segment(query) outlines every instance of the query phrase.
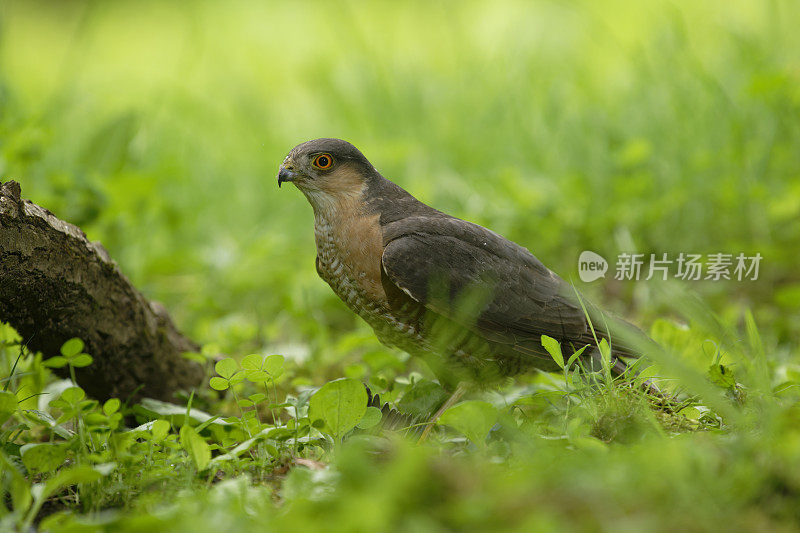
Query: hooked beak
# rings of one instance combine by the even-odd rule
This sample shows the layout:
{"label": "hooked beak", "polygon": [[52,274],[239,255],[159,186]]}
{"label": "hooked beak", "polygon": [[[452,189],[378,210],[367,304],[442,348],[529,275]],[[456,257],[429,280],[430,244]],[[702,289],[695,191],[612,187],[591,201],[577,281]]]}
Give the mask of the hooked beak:
{"label": "hooked beak", "polygon": [[287,169],[282,166],[277,177],[278,185],[280,189],[282,182],[292,182],[298,175],[298,173]]}

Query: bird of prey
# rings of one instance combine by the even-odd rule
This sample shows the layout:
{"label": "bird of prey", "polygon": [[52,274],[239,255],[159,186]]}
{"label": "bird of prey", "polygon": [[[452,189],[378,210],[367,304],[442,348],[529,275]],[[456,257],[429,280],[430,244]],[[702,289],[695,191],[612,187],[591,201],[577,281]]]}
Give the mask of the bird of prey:
{"label": "bird of prey", "polygon": [[580,298],[571,287],[523,247],[479,225],[453,217],[423,203],[397,185],[383,177],[354,145],[339,139],[326,138],[307,141],[293,148],[280,166],[277,183],[291,182],[304,194],[314,210],[317,273],[347,305],[373,328],[379,341],[424,358],[445,387],[468,381],[484,383],[529,369],[558,370],[554,360],[541,345],[544,334],[576,349],[591,345],[582,358],[599,358],[598,341],[605,338],[613,349],[612,369],[619,374],[626,366],[617,356],[637,356],[637,341],[648,337],[627,322],[603,313]]}

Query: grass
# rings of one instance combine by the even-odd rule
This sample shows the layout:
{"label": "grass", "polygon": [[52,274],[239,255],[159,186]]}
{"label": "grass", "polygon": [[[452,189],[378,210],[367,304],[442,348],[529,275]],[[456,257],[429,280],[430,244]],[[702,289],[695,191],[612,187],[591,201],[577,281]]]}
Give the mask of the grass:
{"label": "grass", "polygon": [[[189,418],[158,404],[105,406],[84,398],[57,405],[67,383],[53,379],[37,354],[24,353],[5,384],[16,402],[3,426],[5,527],[42,523],[53,530],[98,531],[338,528],[342,530],[565,529],[710,530],[723,523],[739,529],[797,529],[800,295],[796,250],[800,247],[800,86],[798,82],[798,7],[788,1],[677,4],[653,0],[637,3],[597,2],[301,3],[7,2],[0,5],[0,177],[20,180],[24,195],[99,239],[138,288],[166,305],[182,329],[203,344],[206,357],[232,356],[212,385],[194,392]],[[429,442],[419,446],[392,431],[317,423],[308,401],[317,388],[360,394],[337,378],[361,381],[405,412],[421,412],[440,392],[425,365],[382,346],[315,275],[311,209],[297,190],[276,188],[276,168],[292,145],[322,135],[354,141],[383,174],[437,208],[494,229],[526,247],[602,306],[632,318],[667,349],[657,368],[663,384],[692,398],[680,412],[660,410],[624,385],[587,375],[534,374],[472,397]],[[578,281],[577,256],[585,249],[611,259],[622,253],[762,253],[760,279],[743,282]],[[4,329],[0,375],[9,377],[20,350],[13,332]],[[252,354],[285,356],[280,376],[254,374]],[[354,395],[344,419],[368,425],[368,408]],[[51,443],[24,461],[21,445]],[[237,457],[217,460],[255,437]],[[185,414],[188,396],[174,400]]]}

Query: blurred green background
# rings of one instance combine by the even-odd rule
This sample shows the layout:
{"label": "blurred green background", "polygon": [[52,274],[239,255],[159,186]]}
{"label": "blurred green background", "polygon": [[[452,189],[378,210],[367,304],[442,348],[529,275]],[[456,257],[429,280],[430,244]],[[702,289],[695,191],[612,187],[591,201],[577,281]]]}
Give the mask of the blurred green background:
{"label": "blurred green background", "polygon": [[[519,378],[522,387],[486,392],[501,420],[478,448],[450,431],[437,432],[435,446],[389,441],[382,453],[363,448],[355,436],[342,449],[308,446],[303,467],[284,446],[260,466],[247,456],[205,479],[171,437],[158,461],[116,453],[120,468],[102,484],[72,490],[97,523],[74,531],[263,530],[439,531],[491,529],[625,531],[797,530],[800,487],[800,83],[800,4],[797,0],[725,1],[471,1],[449,2],[64,1],[0,0],[0,179],[18,179],[26,197],[83,228],[91,239],[101,241],[138,288],[166,305],[180,327],[212,354],[286,354],[288,370],[277,387],[288,402],[343,374],[376,384],[385,400],[410,405],[425,382],[406,378],[415,367],[402,353],[387,351],[315,274],[312,208],[294,187],[276,188],[277,167],[292,146],[315,137],[337,136],[355,143],[382,173],[431,205],[504,234],[521,244],[603,306],[631,318],[695,369],[674,382],[705,401],[669,414],[618,388],[602,386],[566,394],[550,374]],[[702,282],[614,281],[613,261],[620,252],[762,254],[758,281]],[[606,278],[589,284],[578,281],[577,260],[582,250],[593,250],[613,262]],[[203,386],[193,400],[216,415],[239,415],[236,399]],[[16,392],[32,405],[47,381],[39,358],[29,357],[30,374]],[[731,333],[732,364],[711,366],[718,332]],[[18,351],[3,344],[4,364],[10,369]],[[69,513],[81,508],[72,496],[59,504]],[[39,442],[35,426],[19,442]],[[136,511],[115,520],[111,508]]]}
{"label": "blurred green background", "polygon": [[24,195],[84,229],[92,240],[101,240],[137,287],[168,306],[181,328],[214,350],[237,354],[262,348],[338,361],[353,345],[336,341],[353,334],[366,344],[378,343],[315,274],[311,209],[296,189],[275,187],[277,167],[291,146],[311,138],[334,135],[354,142],[383,174],[436,208],[492,228],[532,250],[545,263],[607,306],[648,327],[655,317],[673,314],[655,282],[577,281],[578,253],[589,248],[613,260],[618,253],[761,253],[764,257],[758,282],[686,283],[734,326],[745,308],[752,308],[771,348],[800,340],[800,33],[797,1],[721,2],[609,1],[319,2],[46,2],[5,0],[0,5],[0,176],[21,181]]}

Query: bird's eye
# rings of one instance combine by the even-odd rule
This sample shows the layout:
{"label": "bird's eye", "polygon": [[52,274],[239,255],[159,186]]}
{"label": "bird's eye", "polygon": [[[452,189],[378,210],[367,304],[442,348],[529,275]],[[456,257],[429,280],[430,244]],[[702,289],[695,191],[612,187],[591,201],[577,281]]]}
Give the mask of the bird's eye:
{"label": "bird's eye", "polygon": [[333,157],[329,154],[320,154],[315,157],[312,164],[315,167],[322,170],[326,170],[330,168],[333,164]]}

